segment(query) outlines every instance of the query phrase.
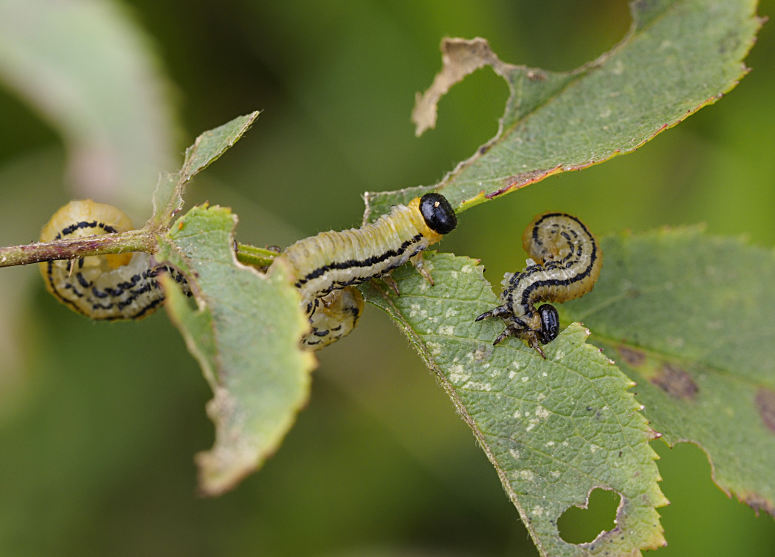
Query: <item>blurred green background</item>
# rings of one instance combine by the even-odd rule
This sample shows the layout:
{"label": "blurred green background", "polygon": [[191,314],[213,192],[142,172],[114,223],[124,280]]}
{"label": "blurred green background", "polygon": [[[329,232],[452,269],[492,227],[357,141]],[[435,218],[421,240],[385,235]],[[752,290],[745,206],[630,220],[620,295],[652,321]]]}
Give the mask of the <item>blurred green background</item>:
{"label": "blurred green background", "polygon": [[[331,1],[186,0],[88,1],[0,0],[0,245],[31,242],[51,213],[68,199],[87,195],[124,203],[143,222],[157,170],[175,170],[184,149],[198,133],[257,108],[264,111],[250,134],[193,183],[187,200],[229,205],[240,215],[239,240],[281,246],[321,230],[358,225],[362,211],[360,192],[434,183],[493,134],[508,90],[489,69],[476,72],[441,101],[438,128],[416,139],[409,118],[415,92],[427,87],[440,66],[438,45],[442,36],[485,37],[503,60],[554,70],[570,70],[610,48],[628,30],[629,16],[625,0]],[[193,454],[210,446],[214,430],[203,412],[209,389],[164,312],[138,323],[95,324],[68,311],[46,294],[36,268],[3,269],[0,278],[0,556],[79,555],[451,556],[532,555],[537,554],[487,460],[439,387],[388,319],[371,306],[353,335],[321,353],[309,404],[275,456],[233,492],[215,500],[197,497]],[[515,242],[532,215],[551,208],[580,214],[597,234],[705,222],[711,234],[744,235],[757,245],[775,246],[775,142],[775,35],[767,24],[746,63],[754,70],[729,95],[634,153],[583,171],[558,176],[462,214],[460,228],[440,245],[442,250],[482,258],[493,283],[525,258]],[[775,522],[728,498],[710,482],[710,466],[698,447],[655,444],[670,506],[661,510],[669,546],[658,555],[775,555]],[[610,525],[616,500],[601,501],[595,513],[570,513],[561,523],[566,539],[586,540]],[[119,163],[94,148],[114,144]],[[767,0],[758,13],[771,15],[774,2]]]}

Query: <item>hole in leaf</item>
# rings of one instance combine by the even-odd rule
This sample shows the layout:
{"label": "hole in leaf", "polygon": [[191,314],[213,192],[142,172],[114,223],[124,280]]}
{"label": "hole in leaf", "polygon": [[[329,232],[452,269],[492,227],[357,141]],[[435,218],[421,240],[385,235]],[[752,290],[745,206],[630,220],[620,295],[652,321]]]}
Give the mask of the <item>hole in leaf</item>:
{"label": "hole in leaf", "polygon": [[570,543],[578,544],[592,541],[603,531],[608,531],[614,528],[614,521],[621,496],[612,491],[598,488],[593,490],[589,497],[586,509],[574,506],[566,510],[558,520],[558,526],[561,538]]}

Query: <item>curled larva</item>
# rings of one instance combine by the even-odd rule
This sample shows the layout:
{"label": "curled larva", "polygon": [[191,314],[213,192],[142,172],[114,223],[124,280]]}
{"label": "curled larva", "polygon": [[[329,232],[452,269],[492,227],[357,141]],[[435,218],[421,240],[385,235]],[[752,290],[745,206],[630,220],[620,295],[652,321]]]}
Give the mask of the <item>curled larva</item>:
{"label": "curled larva", "polygon": [[302,345],[311,350],[317,350],[332,343],[349,334],[355,326],[361,314],[364,302],[360,291],[352,285],[339,290],[335,290],[320,298],[315,298],[312,310],[308,315],[311,331],[302,337]]}
{"label": "curled larva", "polygon": [[[385,274],[411,259],[419,266],[418,258],[422,251],[456,227],[455,212],[443,196],[431,192],[404,205],[393,207],[390,213],[363,227],[339,232],[330,231],[296,242],[275,259],[283,260],[293,274],[296,286],[301,293],[303,308],[310,322],[311,331],[301,339],[302,345],[315,351],[349,334],[355,326],[363,308],[363,298],[354,285]],[[95,319],[109,320],[138,318],[149,314],[164,302],[164,295],[155,276],[166,271],[190,293],[184,277],[172,267],[155,264],[149,253],[126,254],[82,257],[74,260],[43,262],[40,267],[48,290],[63,303],[75,311]],[[131,222],[123,212],[112,206],[86,200],[70,202],[54,214],[41,233],[41,242],[121,232],[131,229]],[[420,271],[429,279],[429,274],[420,267]]]}
{"label": "curled larva", "polygon": [[502,304],[478,316],[476,322],[489,317],[502,317],[507,325],[492,344],[497,344],[512,335],[526,340],[541,356],[546,358],[540,345],[550,342],[556,338],[559,332],[559,317],[556,309],[551,304],[545,304],[535,309],[535,304],[542,301],[564,302],[581,296],[591,291],[598,278],[602,263],[602,253],[597,241],[585,225],[576,217],[563,213],[551,212],[536,216],[523,235],[523,247],[531,258],[526,269],[520,272],[505,275],[503,283],[504,289],[500,297]]}
{"label": "curled larva", "polygon": [[[64,304],[73,310],[94,319],[103,320],[136,319],[150,314],[163,303],[164,294],[156,278],[159,273],[167,272],[188,291],[186,280],[177,270],[165,265],[152,264],[152,256],[146,253],[126,253],[83,257],[71,260],[46,261],[39,264],[47,289]],[[42,229],[40,240],[44,242],[129,231],[132,227],[130,219],[117,207],[88,200],[72,201],[59,209]]]}
{"label": "curled larva", "polygon": [[[404,205],[393,206],[389,213],[360,228],[341,231],[329,231],[298,241],[287,248],[277,259],[284,261],[294,278],[294,284],[301,293],[303,308],[311,322],[312,331],[301,340],[303,344],[313,349],[319,349],[349,333],[355,325],[362,309],[362,299],[357,291],[349,287],[386,274],[410,260],[417,263],[422,251],[453,230],[457,223],[455,213],[446,198],[436,193],[429,193]],[[429,279],[429,275],[420,268],[421,273]]]}

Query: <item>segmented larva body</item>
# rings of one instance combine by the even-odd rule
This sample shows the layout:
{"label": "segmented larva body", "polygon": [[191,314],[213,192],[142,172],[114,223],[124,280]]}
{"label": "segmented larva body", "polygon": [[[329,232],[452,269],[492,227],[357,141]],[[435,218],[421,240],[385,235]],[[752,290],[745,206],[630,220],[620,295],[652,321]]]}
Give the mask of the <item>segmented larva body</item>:
{"label": "segmented larva body", "polygon": [[[350,333],[363,309],[363,297],[354,285],[385,274],[416,256],[456,226],[455,212],[443,196],[431,192],[407,204],[393,207],[390,213],[363,227],[338,232],[330,231],[296,242],[275,258],[283,261],[292,274],[302,297],[303,308],[310,322],[311,332],[302,338],[302,345],[315,351]],[[144,253],[90,256],[73,260],[42,262],[40,267],[48,290],[68,307],[93,319],[110,320],[139,318],[149,314],[164,302],[164,294],[155,276],[167,271],[190,294],[185,278],[172,267],[155,264],[151,255]],[[130,219],[116,207],[85,200],[71,202],[58,210],[42,230],[41,238],[43,242],[127,231],[132,228]]]}
{"label": "segmented larva body", "polygon": [[349,334],[355,326],[362,312],[364,303],[363,298],[359,290],[351,285],[340,290],[334,290],[325,296],[314,299],[312,310],[307,313],[311,328],[310,332],[303,336],[301,341],[302,345],[311,350],[318,350],[332,343]]}
{"label": "segmented larva body", "polygon": [[494,345],[511,335],[524,339],[544,357],[540,344],[545,344],[554,340],[559,332],[559,319],[556,309],[547,303],[536,309],[535,304],[542,301],[562,302],[577,298],[591,291],[598,278],[602,264],[602,253],[596,240],[589,230],[579,219],[565,213],[551,212],[536,216],[523,234],[523,247],[532,259],[525,270],[512,274],[506,274],[503,281],[504,289],[500,297],[502,305],[478,316],[477,321],[489,317],[502,317],[506,323],[506,329],[495,339]]}
{"label": "segmented larva body", "polygon": [[455,213],[446,199],[441,194],[429,193],[404,205],[393,206],[389,213],[360,228],[341,231],[329,231],[298,241],[287,248],[277,259],[282,259],[290,270],[302,297],[303,308],[310,318],[313,329],[302,341],[307,347],[318,349],[344,336],[351,331],[360,315],[363,302],[356,290],[349,287],[386,274],[419,254],[454,229],[457,223]]}
{"label": "segmented larva body", "polygon": [[[39,264],[47,289],[64,304],[79,313],[98,320],[136,319],[150,314],[163,303],[164,294],[156,278],[159,273],[165,271],[187,288],[187,283],[180,273],[165,265],[152,265],[152,257],[146,253],[128,253],[83,257],[71,260],[46,261]],[[128,216],[116,207],[87,200],[71,202],[59,209],[42,229],[40,240],[45,242],[121,232],[132,229],[132,224]]]}

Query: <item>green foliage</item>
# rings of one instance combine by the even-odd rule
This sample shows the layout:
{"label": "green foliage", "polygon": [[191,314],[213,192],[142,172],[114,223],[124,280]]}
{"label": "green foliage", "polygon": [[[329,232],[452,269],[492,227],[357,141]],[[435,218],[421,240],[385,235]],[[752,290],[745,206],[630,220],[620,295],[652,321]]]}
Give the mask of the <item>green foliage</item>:
{"label": "green foliage", "polygon": [[[715,481],[753,507],[772,512],[774,494],[767,478],[774,454],[775,398],[766,317],[775,309],[766,278],[773,276],[772,253],[731,241],[711,239],[693,230],[605,240],[603,276],[593,293],[560,309],[568,320],[582,320],[592,330],[592,341],[619,365],[610,362],[586,341],[589,332],[573,323],[547,349],[546,362],[516,339],[491,347],[500,326],[494,322],[473,323],[473,316],[495,304],[494,294],[474,260],[446,255],[427,257],[436,283],[432,288],[409,268],[396,271],[400,297],[376,283],[364,287],[370,301],[391,315],[439,381],[486,454],[542,555],[635,554],[664,543],[656,508],[666,503],[657,484],[659,476],[648,442],[656,429],[671,443],[689,440],[703,447],[713,462]],[[759,25],[752,1],[632,1],[633,26],[621,44],[591,63],[566,74],[504,64],[479,40],[473,67],[489,65],[508,82],[510,95],[498,135],[437,185],[369,195],[367,203],[370,219],[427,189],[441,189],[461,210],[564,171],[580,169],[631,151],[728,91],[746,71],[741,62]],[[296,342],[305,325],[296,296],[278,271],[271,279],[238,264],[233,254],[235,217],[227,209],[198,207],[172,223],[182,206],[184,185],[242,137],[259,113],[251,113],[201,135],[187,151],[183,169],[158,183],[151,226],[161,232],[159,257],[174,263],[190,278],[196,307],[172,284],[167,284],[169,313],[201,367],[215,395],[207,410],[216,424],[215,447],[198,458],[202,491],[213,495],[230,488],[274,452],[307,399],[312,357],[299,351]],[[583,504],[595,487],[611,490],[622,498],[615,529],[588,544],[572,545],[560,537],[555,524],[565,509]],[[135,138],[143,137],[148,118],[138,117],[115,128]],[[295,152],[292,165],[283,160],[280,175],[285,182],[302,165],[321,173],[321,161],[298,165]],[[320,95],[321,90],[300,79],[302,93]],[[294,508],[307,493],[282,494]],[[0,64],[9,45],[0,37]],[[380,475],[370,468],[360,484]],[[430,424],[416,426],[425,436]]]}
{"label": "green foliage", "polygon": [[[414,111],[419,133],[434,124],[436,103],[448,87],[478,67],[489,65],[508,83],[510,94],[497,136],[449,173],[434,189],[444,192],[454,207],[466,208],[541,180],[553,174],[584,168],[632,151],[706,105],[711,104],[736,85],[746,71],[742,59],[750,49],[761,22],[755,15],[756,0],[721,2],[713,0],[664,0],[631,2],[632,28],[622,42],[599,58],[571,72],[559,73],[503,63],[481,38],[470,41],[448,40],[442,45],[446,64]],[[425,189],[410,188],[402,191],[371,194],[367,199],[370,219],[385,213],[391,205],[407,201]]]}
{"label": "green foliage", "polygon": [[255,111],[249,114],[237,117],[229,122],[211,130],[206,131],[199,135],[193,144],[187,148],[183,165],[179,172],[162,176],[154,192],[153,199],[154,213],[149,222],[155,227],[168,227],[172,219],[183,207],[183,195],[186,184],[196,175],[221,156],[243,136],[258,117],[259,112]]}
{"label": "green foliage", "polygon": [[[368,287],[369,300],[387,312],[398,324],[436,376],[496,470],[506,492],[518,510],[542,555],[627,554],[664,544],[656,507],[667,503],[657,485],[659,477],[645,419],[637,411],[640,405],[627,390],[633,384],[610,361],[585,342],[588,332],[575,324],[567,329],[556,340],[545,347],[548,360],[544,360],[520,341],[513,338],[494,348],[491,343],[502,327],[499,323],[474,323],[474,316],[498,304],[480,266],[469,258],[440,255],[428,259],[436,285],[432,286],[409,268],[394,273],[400,281],[400,297],[383,288]],[[580,547],[561,540],[556,521],[571,505],[585,506],[588,495],[598,486],[619,493],[623,501],[617,515],[617,528]]]}
{"label": "green foliage", "polygon": [[192,354],[197,358],[215,396],[208,406],[208,413],[216,424],[216,440],[212,451],[198,455],[201,489],[208,494],[218,494],[230,488],[243,477],[258,467],[265,458],[274,451],[308,396],[310,372],[313,366],[313,357],[298,347],[298,340],[308,325],[298,310],[299,296],[280,272],[267,279],[251,268],[240,266],[234,257],[232,231],[237,220],[228,209],[195,207],[180,219],[161,244],[160,257],[174,264],[189,278],[191,288],[195,293],[198,307],[194,309],[176,285],[168,279],[165,289],[169,295],[167,307],[172,319],[181,331]]}
{"label": "green foliage", "polygon": [[756,509],[775,515],[775,487],[772,482],[772,464],[775,460],[775,392],[773,326],[768,317],[775,314],[775,297],[770,278],[775,276],[775,253],[747,245],[740,240],[709,237],[696,228],[660,231],[642,235],[605,238],[602,247],[605,254],[605,272],[590,295],[563,305],[564,314],[574,320],[582,320],[593,332],[592,341],[602,347],[638,385],[636,393],[653,428],[663,434],[667,443],[694,442],[705,450],[712,465],[714,479],[720,487]]}

